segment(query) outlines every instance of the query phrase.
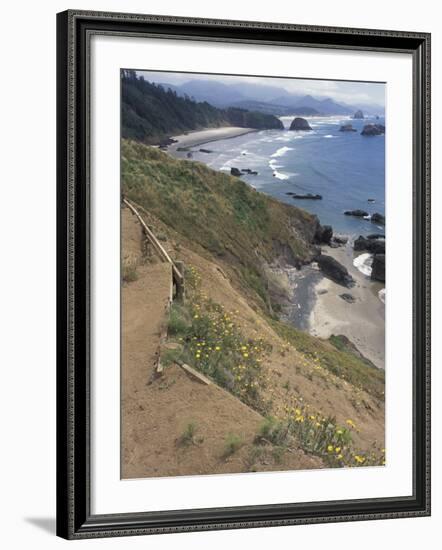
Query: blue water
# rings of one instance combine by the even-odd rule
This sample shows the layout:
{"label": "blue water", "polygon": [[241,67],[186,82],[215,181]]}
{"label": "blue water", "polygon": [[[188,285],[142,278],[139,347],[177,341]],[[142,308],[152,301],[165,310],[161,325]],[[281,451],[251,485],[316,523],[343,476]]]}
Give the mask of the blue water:
{"label": "blue water", "polygon": [[[286,130],[267,130],[210,143],[204,146],[214,152],[209,154],[194,152],[193,159],[203,162],[214,169],[229,171],[231,167],[248,168],[258,171],[258,176],[244,174],[241,178],[258,190],[289,204],[294,204],[318,216],[322,224],[331,224],[335,232],[349,235],[366,234],[385,230],[367,220],[343,215],[344,210],[363,209],[370,214],[377,212],[385,215],[385,136],[363,137],[360,132],[364,124],[374,122],[384,124],[384,119],[351,120],[347,117],[321,117],[308,119],[313,130],[309,132],[294,132],[287,129],[293,117],[282,117]],[[288,192],[320,194],[323,200],[310,200],[294,199],[286,194]],[[358,132],[339,132],[340,125],[349,121]],[[375,199],[371,204],[367,199]]]}

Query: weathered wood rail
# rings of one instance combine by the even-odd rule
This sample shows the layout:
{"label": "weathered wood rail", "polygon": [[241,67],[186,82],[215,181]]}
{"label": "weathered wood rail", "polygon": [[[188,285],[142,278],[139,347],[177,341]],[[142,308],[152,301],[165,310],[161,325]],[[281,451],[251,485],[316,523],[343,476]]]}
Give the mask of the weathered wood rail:
{"label": "weathered wood rail", "polygon": [[[176,288],[176,299],[180,300],[184,300],[184,264],[180,261],[174,262],[168,253],[155,236],[142,217],[135,206],[129,200],[124,197],[122,201],[137,218],[144,230],[146,237],[162,260],[170,264],[172,271],[172,283],[174,283]],[[163,375],[163,366],[161,363],[161,349],[167,339],[168,328],[166,322],[160,329],[160,341],[156,355],[156,359],[152,376],[149,383],[153,381],[155,377]],[[186,373],[199,382],[210,386],[210,380],[197,371],[181,361],[176,361],[176,364],[182,368]],[[165,306],[165,316],[167,319],[173,297],[173,293],[171,289],[169,302]]]}
{"label": "weathered wood rail", "polygon": [[123,202],[132,212],[136,216],[143,228],[147,239],[152,245],[159,256],[162,260],[170,264],[172,268],[172,273],[173,281],[176,286],[176,294],[178,299],[182,299],[184,292],[184,275],[182,262],[175,263],[171,258],[168,253],[155,236],[133,204],[127,199],[123,197]]}

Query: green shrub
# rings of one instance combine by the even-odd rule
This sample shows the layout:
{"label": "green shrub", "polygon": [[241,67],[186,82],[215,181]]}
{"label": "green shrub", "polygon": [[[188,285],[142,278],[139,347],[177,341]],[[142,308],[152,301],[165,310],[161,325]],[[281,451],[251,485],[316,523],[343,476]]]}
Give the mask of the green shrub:
{"label": "green shrub", "polygon": [[168,326],[168,331],[169,335],[173,336],[178,335],[185,335],[189,328],[191,323],[190,321],[189,314],[186,308],[176,303],[174,303],[171,307],[169,315]]}
{"label": "green shrub", "polygon": [[197,428],[196,424],[193,422],[189,422],[186,426],[185,430],[184,431],[180,437],[178,441],[180,445],[187,446],[194,443],[195,433],[196,435]]}
{"label": "green shrub", "polygon": [[225,440],[225,449],[224,456],[229,456],[233,454],[244,444],[243,439],[242,437],[238,435],[233,433],[229,433]]}

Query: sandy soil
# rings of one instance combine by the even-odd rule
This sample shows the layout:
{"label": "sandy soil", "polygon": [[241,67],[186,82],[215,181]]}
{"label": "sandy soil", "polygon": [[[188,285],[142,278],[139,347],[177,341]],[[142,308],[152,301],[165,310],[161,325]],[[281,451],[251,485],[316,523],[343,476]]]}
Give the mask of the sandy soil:
{"label": "sandy soil", "polygon": [[[323,465],[319,458],[307,455],[300,449],[292,449],[276,464],[270,450],[257,461],[252,458],[253,443],[264,418],[232,395],[214,384],[205,385],[191,377],[176,365],[166,366],[162,376],[152,376],[161,347],[161,336],[166,319],[166,306],[169,299],[171,274],[169,264],[143,261],[142,233],[135,218],[127,209],[123,209],[123,256],[138,257],[140,264],[137,269],[138,280],[124,285],[122,291],[122,380],[121,411],[122,423],[121,472],[122,478],[150,477],[226,473],[273,470],[286,470],[319,468]],[[226,438],[233,433],[241,438],[241,447],[232,455],[226,457]],[[190,423],[196,427],[192,441],[183,442],[181,437]],[[213,274],[216,281],[226,277],[212,264],[204,262]]]}
{"label": "sandy soil", "polygon": [[173,139],[179,140],[168,147],[168,151],[173,154],[178,147],[194,147],[218,140],[236,137],[256,131],[256,130],[250,128],[232,127],[222,127],[218,128],[212,128],[191,132],[177,136],[173,136]]}
{"label": "sandy soil", "polygon": [[[331,256],[345,266],[356,281],[355,287],[347,289],[324,277],[315,285],[316,301],[310,316],[310,333],[323,338],[327,338],[332,334],[342,334],[346,336],[356,345],[360,352],[380,368],[385,368],[385,306],[378,297],[378,292],[384,285],[372,281],[353,266],[353,251],[350,245],[336,249],[323,246],[323,253]],[[348,303],[339,296],[344,293],[349,293],[357,300],[353,303]]]}
{"label": "sandy soil", "polygon": [[[187,475],[194,475],[248,472],[255,468],[264,471],[268,469],[275,470],[321,468],[321,461],[315,457],[310,457],[298,449],[286,454],[276,468],[269,459],[261,464],[254,464],[250,452],[263,419],[259,414],[248,407],[229,393],[214,384],[207,386],[193,379],[179,367],[173,365],[166,368],[164,375],[139,391],[137,397],[137,410],[132,416],[131,447],[125,449],[125,463],[123,478],[136,478]],[[233,455],[226,456],[226,439],[231,433],[240,437],[241,446]],[[182,437],[190,423],[195,426],[194,436],[190,442]]]}

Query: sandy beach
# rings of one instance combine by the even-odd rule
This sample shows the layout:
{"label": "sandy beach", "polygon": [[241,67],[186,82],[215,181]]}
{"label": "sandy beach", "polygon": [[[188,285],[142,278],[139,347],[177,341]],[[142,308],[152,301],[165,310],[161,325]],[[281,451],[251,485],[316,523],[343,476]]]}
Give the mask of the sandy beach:
{"label": "sandy beach", "polygon": [[184,147],[194,147],[218,140],[232,138],[258,131],[252,128],[234,127],[220,127],[218,128],[210,128],[191,132],[173,137],[177,142],[168,147],[169,152],[174,155],[177,153],[177,148]]}
{"label": "sandy beach", "polygon": [[[354,256],[352,246],[348,245],[337,249],[326,247],[322,248],[323,253],[333,257],[346,267],[356,282],[353,288],[347,289],[324,277],[315,285],[316,300],[310,315],[310,334],[324,338],[328,338],[332,334],[342,334],[348,337],[357,347],[361,353],[375,364],[379,368],[385,368],[385,306],[379,298],[378,293],[385,285],[372,281],[353,266]],[[344,292],[350,294],[355,298],[355,303],[349,303],[340,297]]]}

